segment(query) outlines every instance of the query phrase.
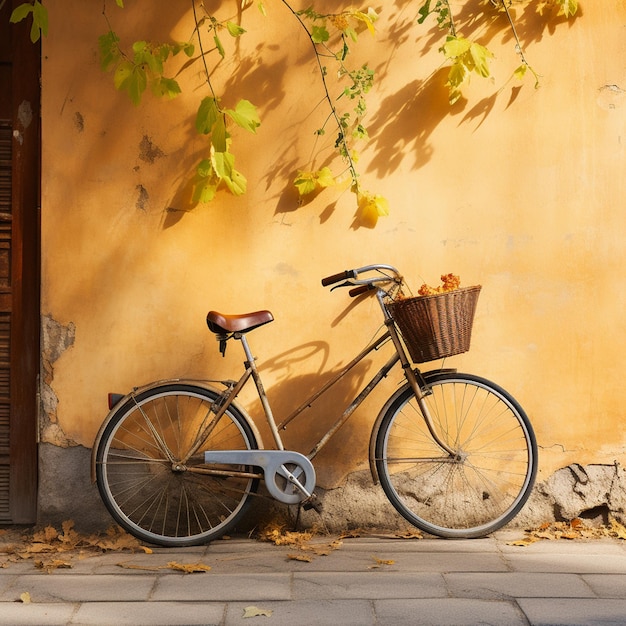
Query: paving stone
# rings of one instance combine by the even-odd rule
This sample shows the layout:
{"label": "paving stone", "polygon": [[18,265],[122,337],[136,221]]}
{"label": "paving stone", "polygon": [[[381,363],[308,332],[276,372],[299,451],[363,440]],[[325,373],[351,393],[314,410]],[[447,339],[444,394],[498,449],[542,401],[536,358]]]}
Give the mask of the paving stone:
{"label": "paving stone", "polygon": [[10,589],[0,594],[0,601],[9,602],[18,600],[21,593],[28,592],[34,603],[47,602],[61,602],[126,601],[147,601],[156,582],[156,576],[146,576],[142,577],[123,575],[80,575],[69,576],[50,574],[46,575],[25,575],[17,577]]}
{"label": "paving stone", "polygon": [[496,624],[500,626],[528,626],[526,619],[515,603],[500,601],[474,600],[466,600],[454,598],[442,599],[386,600],[375,601],[374,606],[378,623],[382,625],[405,626],[440,626],[444,624],[448,626],[465,626],[477,624]]}
{"label": "paving stone", "polygon": [[598,573],[609,574],[626,574],[626,554],[590,554],[585,552],[575,554],[569,553],[519,554],[515,556],[507,556],[506,560],[512,571],[565,573],[588,574]]}
{"label": "paving stone", "polygon": [[135,602],[93,602],[81,605],[70,623],[88,626],[92,625],[139,626],[158,626],[187,625],[217,626],[222,624],[226,607],[224,603],[161,602],[147,602],[143,603]]}
{"label": "paving stone", "polygon": [[303,600],[288,602],[277,602],[265,601],[258,604],[258,608],[267,609],[272,611],[271,617],[243,618],[245,609],[249,605],[237,603],[229,604],[226,612],[225,626],[250,626],[253,618],[257,624],[261,620],[269,626],[326,626],[333,624],[344,626],[374,626],[385,622],[376,622],[372,603],[365,600],[329,600],[324,602]]}
{"label": "paving stone", "polygon": [[615,574],[611,575],[601,574],[592,574],[588,575],[583,575],[582,578],[590,587],[599,598],[618,598],[622,599],[626,598],[626,575]]}
{"label": "paving stone", "polygon": [[77,610],[76,606],[68,604],[33,603],[27,604],[13,602],[0,604],[0,624],[8,626],[55,626],[60,625],[64,626],[71,623],[72,616]]}
{"label": "paving stone", "polygon": [[239,601],[288,600],[291,596],[291,576],[287,573],[283,574],[277,573],[260,576],[254,574],[217,576],[207,572],[206,574],[188,575],[161,575],[151,596],[151,601]]}
{"label": "paving stone", "polygon": [[549,599],[519,599],[519,604],[532,626],[623,626],[626,622],[626,599],[599,599],[591,600],[583,599],[579,600],[573,599]]}
{"label": "paving stone", "polygon": [[508,573],[455,573],[443,575],[450,593],[453,597],[462,598],[491,599],[504,599],[528,597],[561,597],[565,598],[596,597],[595,593],[580,576],[573,574],[553,574],[516,572]]}
{"label": "paving stone", "polygon": [[428,598],[447,597],[447,592],[445,583],[441,574],[425,573],[404,573],[384,571],[375,572],[307,573],[293,574],[293,598],[297,600],[308,599],[328,600],[337,599]]}

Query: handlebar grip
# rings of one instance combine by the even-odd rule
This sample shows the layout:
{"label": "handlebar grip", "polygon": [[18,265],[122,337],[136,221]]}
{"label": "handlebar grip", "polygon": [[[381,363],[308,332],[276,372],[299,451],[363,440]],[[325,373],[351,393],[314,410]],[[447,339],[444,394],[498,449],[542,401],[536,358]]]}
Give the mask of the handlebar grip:
{"label": "handlebar grip", "polygon": [[321,282],[323,286],[327,286],[350,278],[355,278],[355,274],[354,270],[344,270],[346,271],[336,274],[323,278]]}
{"label": "handlebar grip", "polygon": [[377,288],[372,284],[368,284],[366,285],[361,285],[350,290],[349,293],[350,297],[356,297],[362,294]]}

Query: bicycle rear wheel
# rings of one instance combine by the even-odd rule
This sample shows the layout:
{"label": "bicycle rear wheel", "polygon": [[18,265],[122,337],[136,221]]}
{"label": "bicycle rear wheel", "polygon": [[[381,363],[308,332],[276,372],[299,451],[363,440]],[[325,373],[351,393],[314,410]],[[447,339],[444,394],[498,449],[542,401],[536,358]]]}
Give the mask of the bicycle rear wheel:
{"label": "bicycle rear wheel", "polygon": [[484,536],[505,525],[519,512],[531,493],[537,470],[537,446],[533,429],[523,409],[506,391],[488,380],[465,374],[444,372],[427,376],[427,386],[431,392],[425,399],[436,433],[455,453],[455,457],[442,450],[430,434],[412,389],[408,386],[401,391],[383,418],[376,436],[375,460],[381,484],[389,500],[404,518],[425,532],[446,538],[472,538]]}
{"label": "bicycle rear wheel", "polygon": [[[143,541],[164,546],[187,546],[205,543],[222,535],[235,525],[245,512],[251,496],[257,490],[258,478],[237,475],[232,472],[247,470],[241,466],[209,466],[204,464],[204,451],[254,449],[258,447],[254,434],[245,417],[232,405],[210,432],[202,435],[202,431],[215,415],[212,409],[220,394],[205,388],[181,383],[170,383],[141,392],[120,407],[102,433],[96,452],[96,480],[103,502],[115,520],[127,531]],[[200,444],[191,458],[185,459],[196,443]]]}

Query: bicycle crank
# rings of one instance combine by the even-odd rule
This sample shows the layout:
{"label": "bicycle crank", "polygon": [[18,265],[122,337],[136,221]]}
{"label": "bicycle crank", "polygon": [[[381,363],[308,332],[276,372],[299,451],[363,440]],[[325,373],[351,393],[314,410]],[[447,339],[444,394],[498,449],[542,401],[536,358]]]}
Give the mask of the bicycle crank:
{"label": "bicycle crank", "polygon": [[204,452],[204,463],[209,464],[244,465],[261,467],[264,472],[264,476],[267,489],[271,496],[281,502],[288,504],[295,504],[311,498],[315,487],[316,477],[314,468],[310,460],[305,456],[295,451],[273,450],[221,450]]}

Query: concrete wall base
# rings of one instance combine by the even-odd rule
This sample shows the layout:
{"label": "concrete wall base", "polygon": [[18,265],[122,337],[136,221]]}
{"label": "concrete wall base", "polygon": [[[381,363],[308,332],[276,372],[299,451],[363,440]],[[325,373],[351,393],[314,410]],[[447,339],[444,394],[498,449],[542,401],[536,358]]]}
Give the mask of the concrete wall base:
{"label": "concrete wall base", "polygon": [[[617,463],[613,465],[571,465],[557,471],[546,480],[537,484],[529,501],[509,526],[531,528],[546,522],[571,520],[578,517],[601,524],[613,517],[622,523],[626,523],[626,470]],[[411,528],[396,512],[386,498],[381,487],[373,484],[369,470],[351,473],[340,487],[328,490],[316,489],[324,508],[320,514],[313,510],[300,512],[299,519],[297,507],[286,507],[263,497],[258,497],[238,531],[250,532],[278,519],[286,526],[298,524],[299,528],[317,527],[328,532],[338,532],[358,528],[370,528],[402,530]],[[78,532],[105,531],[113,522],[100,499],[97,488],[90,480],[90,450],[80,446],[65,448],[45,443],[40,446],[39,524],[60,526],[61,522],[72,519]]]}

